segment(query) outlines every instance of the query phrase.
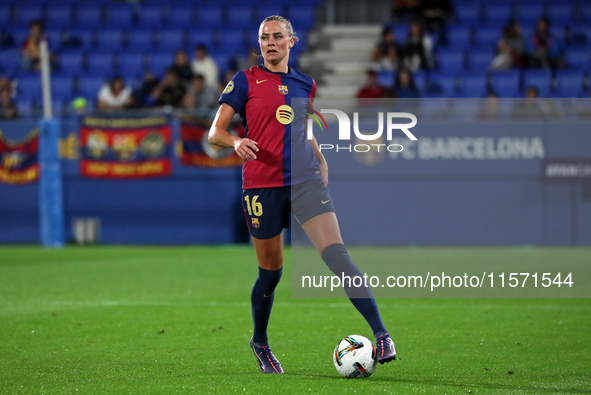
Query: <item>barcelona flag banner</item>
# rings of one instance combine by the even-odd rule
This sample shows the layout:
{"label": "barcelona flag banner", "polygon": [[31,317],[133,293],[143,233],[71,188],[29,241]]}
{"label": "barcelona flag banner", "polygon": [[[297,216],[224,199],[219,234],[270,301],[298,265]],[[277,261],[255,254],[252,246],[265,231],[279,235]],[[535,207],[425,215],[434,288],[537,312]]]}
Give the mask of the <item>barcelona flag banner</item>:
{"label": "barcelona flag banner", "polygon": [[[208,131],[210,126],[202,122],[194,122],[182,121],[180,127],[180,133],[182,142],[181,163],[186,166],[213,167],[226,167],[241,166],[244,161],[236,154],[232,148],[227,148],[211,145],[208,140]],[[228,132],[236,136],[244,137],[244,127],[238,122],[233,122],[228,129]]]}
{"label": "barcelona flag banner", "polygon": [[86,116],[81,119],[80,138],[82,157],[80,161],[80,171],[83,176],[93,178],[126,179],[148,178],[166,176],[170,175],[172,170],[171,149],[171,130],[168,117],[162,116],[143,117],[139,118],[127,117]]}
{"label": "barcelona flag banner", "polygon": [[38,150],[38,130],[34,128],[25,139],[15,142],[8,140],[0,130],[0,182],[16,185],[22,185],[32,183],[37,181],[39,177]]}

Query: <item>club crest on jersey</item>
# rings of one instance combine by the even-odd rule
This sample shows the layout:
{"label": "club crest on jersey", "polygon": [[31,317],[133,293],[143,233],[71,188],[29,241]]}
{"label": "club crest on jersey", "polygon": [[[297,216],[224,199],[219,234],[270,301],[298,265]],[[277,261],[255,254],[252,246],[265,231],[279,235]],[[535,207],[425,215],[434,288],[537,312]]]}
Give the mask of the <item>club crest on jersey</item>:
{"label": "club crest on jersey", "polygon": [[251,218],[252,224],[253,227],[258,229],[260,226],[259,218]]}
{"label": "club crest on jersey", "polygon": [[290,124],[293,120],[294,116],[294,112],[292,108],[290,106],[286,105],[282,105],[277,108],[276,113],[276,117],[279,122],[284,125]]}
{"label": "club crest on jersey", "polygon": [[288,93],[288,87],[284,85],[278,85],[278,89],[279,93],[284,94],[282,95],[287,95]]}

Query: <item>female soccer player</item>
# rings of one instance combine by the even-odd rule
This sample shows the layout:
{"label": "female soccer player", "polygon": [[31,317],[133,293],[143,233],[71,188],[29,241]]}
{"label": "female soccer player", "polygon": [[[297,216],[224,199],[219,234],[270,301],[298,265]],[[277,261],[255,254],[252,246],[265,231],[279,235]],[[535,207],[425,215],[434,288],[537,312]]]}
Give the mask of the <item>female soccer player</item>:
{"label": "female soccer player", "polygon": [[[274,298],[274,291],[281,277],[283,264],[282,229],[288,227],[290,209],[298,220],[327,265],[337,275],[362,276],[361,272],[351,260],[343,243],[333,204],[328,189],[328,166],[315,140],[306,140],[305,114],[310,108],[315,95],[316,83],[312,78],[288,67],[289,54],[297,39],[290,21],[280,16],[269,16],[259,26],[259,43],[264,62],[257,66],[238,72],[224,90],[219,100],[220,106],[208,135],[210,143],[225,147],[233,147],[236,153],[245,160],[243,171],[243,206],[254,245],[260,272],[252,290],[251,298],[254,332],[250,344],[263,373],[283,373],[283,369],[268,345],[267,326]],[[394,360],[396,355],[395,347],[381,319],[373,294],[369,288],[355,289],[349,285],[344,287],[353,304],[370,325],[377,342],[377,361],[382,363]],[[235,113],[240,113],[246,132],[246,138],[239,138],[226,131]],[[292,108],[297,101],[291,98],[306,98],[298,108]]]}

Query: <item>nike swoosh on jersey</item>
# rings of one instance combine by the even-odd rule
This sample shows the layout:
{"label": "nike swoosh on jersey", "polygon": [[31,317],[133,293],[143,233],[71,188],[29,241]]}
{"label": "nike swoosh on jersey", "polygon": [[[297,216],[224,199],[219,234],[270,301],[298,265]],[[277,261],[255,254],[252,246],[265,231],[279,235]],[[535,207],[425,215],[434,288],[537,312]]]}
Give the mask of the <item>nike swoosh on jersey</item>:
{"label": "nike swoosh on jersey", "polygon": [[325,200],[327,201],[322,200],[321,202],[323,205],[329,202],[331,200]]}
{"label": "nike swoosh on jersey", "polygon": [[259,84],[267,81],[269,80],[260,80],[262,81],[256,80],[256,84]]}

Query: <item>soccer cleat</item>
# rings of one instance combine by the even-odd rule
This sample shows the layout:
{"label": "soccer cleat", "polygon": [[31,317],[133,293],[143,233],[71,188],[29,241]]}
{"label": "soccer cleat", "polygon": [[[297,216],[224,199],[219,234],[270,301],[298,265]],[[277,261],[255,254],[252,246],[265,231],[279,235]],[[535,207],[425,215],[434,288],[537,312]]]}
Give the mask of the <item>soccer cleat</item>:
{"label": "soccer cleat", "polygon": [[396,352],[394,343],[390,337],[391,336],[387,333],[381,336],[376,339],[377,347],[377,362],[381,364],[392,361],[396,359]]}
{"label": "soccer cleat", "polygon": [[255,355],[260,368],[263,373],[278,374],[282,374],[284,372],[280,363],[275,357],[273,353],[268,344],[262,347],[257,347],[254,343],[253,339],[251,337],[250,344],[251,348]]}

